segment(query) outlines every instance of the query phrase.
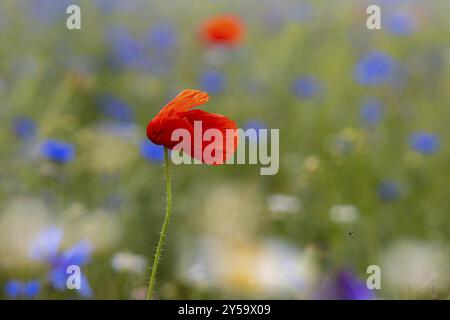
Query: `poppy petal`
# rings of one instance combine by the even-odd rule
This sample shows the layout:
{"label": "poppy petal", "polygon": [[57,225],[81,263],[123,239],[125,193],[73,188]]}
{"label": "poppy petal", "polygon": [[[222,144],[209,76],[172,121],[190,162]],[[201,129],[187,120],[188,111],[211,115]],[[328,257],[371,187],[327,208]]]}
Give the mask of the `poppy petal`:
{"label": "poppy petal", "polygon": [[209,98],[208,94],[199,90],[186,89],[179,94],[162,109],[160,113],[163,112],[168,112],[174,110],[181,112],[186,111],[194,107],[208,102]]}
{"label": "poppy petal", "polygon": [[[205,112],[205,111],[196,109],[185,112],[178,113],[179,116],[188,120],[192,128],[190,132],[193,138],[191,142],[191,156],[205,163],[212,164],[222,164],[233,155],[237,148],[238,139],[237,134],[237,128],[235,122],[223,115]],[[216,141],[211,137],[211,141],[203,141],[205,132],[210,129],[215,129],[220,132],[222,139],[221,141]],[[203,157],[205,149],[209,146],[215,149],[213,154],[215,159],[206,159]],[[200,122],[201,126],[201,137],[195,130],[195,122]],[[232,134],[232,141],[227,140],[227,134]],[[197,145],[203,149],[196,151],[193,147]],[[195,144],[195,139],[202,139],[201,143]]]}
{"label": "poppy petal", "polygon": [[147,127],[147,136],[154,143],[158,145],[163,145],[167,148],[173,150],[180,150],[184,148],[188,149],[185,143],[177,141],[172,141],[172,136],[175,130],[183,129],[187,131],[190,135],[191,140],[188,144],[190,150],[182,150],[192,157],[208,164],[222,164],[233,155],[237,148],[238,141],[236,123],[223,115],[210,113],[198,109],[190,110],[194,107],[206,103],[209,99],[208,93],[197,90],[188,89],[183,91],[163,108],[149,123]]}

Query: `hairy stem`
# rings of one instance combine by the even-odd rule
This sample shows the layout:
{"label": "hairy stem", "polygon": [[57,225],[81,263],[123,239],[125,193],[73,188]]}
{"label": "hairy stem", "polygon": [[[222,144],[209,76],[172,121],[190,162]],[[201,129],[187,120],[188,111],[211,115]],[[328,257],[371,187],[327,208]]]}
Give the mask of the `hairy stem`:
{"label": "hairy stem", "polygon": [[156,278],[157,270],[161,256],[162,248],[166,238],[168,224],[169,224],[172,206],[172,200],[171,185],[169,161],[168,149],[164,147],[164,173],[166,185],[166,191],[167,201],[165,217],[163,225],[161,231],[155,254],[152,270],[147,292],[147,300],[152,300],[153,298],[154,287]]}

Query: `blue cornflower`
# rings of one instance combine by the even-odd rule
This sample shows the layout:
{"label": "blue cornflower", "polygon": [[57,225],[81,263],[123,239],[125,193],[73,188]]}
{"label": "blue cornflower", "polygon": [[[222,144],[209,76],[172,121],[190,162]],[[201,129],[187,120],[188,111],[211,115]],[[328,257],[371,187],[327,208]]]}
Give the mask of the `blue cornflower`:
{"label": "blue cornflower", "polygon": [[397,11],[389,14],[387,16],[385,25],[387,30],[392,34],[396,35],[405,36],[413,34],[416,30],[417,26],[415,16],[408,12],[402,11]]}
{"label": "blue cornflower", "polygon": [[83,240],[79,242],[71,247],[67,249],[62,253],[60,263],[64,261],[67,265],[71,265],[71,264],[80,266],[84,265],[89,262],[92,248],[88,241]]}
{"label": "blue cornflower", "polygon": [[157,50],[166,53],[175,47],[177,42],[177,38],[175,30],[171,24],[163,22],[153,25],[149,31],[147,36],[149,48]]}
{"label": "blue cornflower", "polygon": [[134,113],[130,106],[118,98],[108,94],[109,95],[104,95],[100,96],[98,100],[99,104],[99,108],[102,113],[118,121],[123,122],[132,122],[134,118]]}
{"label": "blue cornflower", "polygon": [[[111,66],[116,70],[130,68],[137,71],[149,72],[158,75],[165,74],[169,71],[171,66],[170,62],[170,58],[166,51],[151,50],[153,45],[158,45],[151,42],[156,39],[150,39],[147,41],[143,40],[132,35],[126,27],[120,26],[115,26],[108,31],[107,34],[106,39],[111,51]],[[161,35],[153,35],[154,38]],[[157,43],[161,46],[161,39],[159,39],[160,43]],[[163,44],[168,46],[168,43]]]}
{"label": "blue cornflower", "polygon": [[292,84],[292,89],[295,95],[300,98],[305,99],[311,98],[315,96],[319,93],[321,87],[317,79],[311,76],[303,76],[294,80]]}
{"label": "blue cornflower", "polygon": [[[92,248],[89,242],[85,241],[81,241],[60,253],[59,248],[62,238],[62,230],[54,226],[46,229],[40,233],[30,247],[30,256],[35,260],[45,262],[50,266],[50,270],[48,274],[48,278],[53,287],[59,290],[65,290],[68,276],[66,272],[69,266],[74,265],[81,267],[89,262],[91,254]],[[91,296],[92,292],[87,279],[84,274],[80,274],[81,287],[79,291],[80,295],[87,297]],[[27,294],[31,294],[36,287],[36,284],[32,283],[27,288]]]}
{"label": "blue cornflower", "polygon": [[423,154],[432,154],[438,151],[440,144],[440,140],[438,136],[434,134],[425,132],[416,132],[418,133],[411,134],[409,138],[409,143],[411,148],[416,151]]}
{"label": "blue cornflower", "polygon": [[16,298],[21,294],[22,290],[22,284],[20,281],[14,280],[10,280],[12,281],[9,281],[5,284],[4,289],[5,295],[10,298]]}
{"label": "blue cornflower", "polygon": [[324,288],[319,292],[318,298],[322,299],[335,300],[369,300],[375,298],[372,290],[368,289],[365,281],[361,280],[351,271],[341,270],[335,274],[333,278],[325,284]]}
{"label": "blue cornflower", "polygon": [[32,1],[24,1],[25,9],[32,18],[34,18],[40,22],[48,25],[65,19],[67,15],[66,14],[66,9],[69,5],[74,4],[79,4],[79,0],[34,0]]}
{"label": "blue cornflower", "polygon": [[335,286],[338,299],[349,300],[368,300],[373,299],[374,296],[373,291],[367,288],[366,281],[358,279],[356,275],[351,272],[345,271],[341,271],[336,275],[335,282]]}
{"label": "blue cornflower", "polygon": [[307,22],[311,20],[314,14],[312,6],[308,4],[304,3],[299,3],[297,4],[293,4],[289,9],[288,15],[291,20],[299,23],[303,23]]}
{"label": "blue cornflower", "polygon": [[356,65],[354,71],[354,76],[356,81],[363,85],[380,85],[392,80],[395,74],[396,64],[395,60],[389,55],[383,52],[377,51],[369,51]]}
{"label": "blue cornflower", "polygon": [[[77,244],[62,252],[52,264],[52,268],[49,274],[49,280],[53,287],[59,290],[65,290],[68,276],[66,272],[69,266],[74,265],[81,267],[89,262],[91,253],[91,245],[86,241],[82,241]],[[81,296],[88,297],[92,295],[92,291],[90,287],[86,277],[81,273],[81,286],[79,292]]]}
{"label": "blue cornflower", "polygon": [[25,297],[30,299],[36,297],[39,293],[41,286],[40,282],[38,280],[34,280],[27,282],[23,282],[16,280],[11,280],[6,283],[4,287],[4,291],[6,296],[13,299],[17,298],[21,296]]}
{"label": "blue cornflower", "polygon": [[244,127],[245,131],[247,129],[253,129],[257,130],[262,129],[267,129],[267,125],[263,121],[257,120],[250,120],[246,122],[245,121]]}
{"label": "blue cornflower", "polygon": [[382,119],[384,111],[383,105],[377,100],[373,99],[371,99],[367,101],[361,106],[360,113],[363,122],[369,125],[374,125],[376,124]]}
{"label": "blue cornflower", "polygon": [[125,1],[121,0],[95,0],[95,3],[100,10],[104,13],[109,14],[113,12],[118,12],[120,11],[122,13],[127,11],[131,11],[135,10],[139,8],[139,2],[135,0],[129,0]]}
{"label": "blue cornflower", "polygon": [[37,126],[35,122],[31,119],[27,117],[19,117],[15,119],[14,118],[13,124],[14,132],[17,137],[23,140],[29,140],[35,137]]}
{"label": "blue cornflower", "polygon": [[38,261],[53,261],[56,259],[63,234],[63,230],[55,226],[52,226],[39,233],[35,239],[30,247],[30,251],[29,252],[32,259]]}
{"label": "blue cornflower", "polygon": [[114,66],[123,67],[129,67],[138,68],[145,63],[145,49],[143,43],[136,38],[132,35],[130,33],[127,28],[120,26],[115,26],[107,31],[106,40],[110,47],[111,51],[112,58]]}
{"label": "blue cornflower", "polygon": [[[250,142],[255,142],[259,141],[259,130],[262,129],[267,129],[267,125],[263,122],[258,120],[249,120],[251,121],[247,121],[244,125],[244,130],[251,129],[257,130],[256,131],[256,140],[251,138],[253,137],[251,135],[250,137]],[[255,141],[252,141],[253,140]]]}
{"label": "blue cornflower", "polygon": [[282,10],[280,6],[274,5],[275,6],[271,6],[269,10],[265,11],[264,19],[264,23],[267,29],[267,31],[272,32],[279,32],[283,25],[285,24],[286,20],[286,14],[285,10]]}
{"label": "blue cornflower", "polygon": [[393,181],[385,180],[387,181],[382,181],[378,186],[378,195],[381,200],[387,202],[396,200],[400,196],[400,192],[398,184],[394,181]]}
{"label": "blue cornflower", "polygon": [[25,297],[29,298],[33,298],[37,296],[38,295],[41,288],[41,285],[39,281],[37,280],[26,282],[23,289],[23,293]]}
{"label": "blue cornflower", "polygon": [[64,164],[73,161],[75,157],[75,149],[74,145],[62,141],[50,139],[46,140],[41,144],[40,151],[41,156],[49,160],[60,164]]}
{"label": "blue cornflower", "polygon": [[224,74],[218,71],[214,70],[207,70],[200,75],[199,83],[202,90],[205,91],[210,94],[217,94],[221,93],[224,89],[226,81]]}
{"label": "blue cornflower", "polygon": [[[69,274],[66,273],[66,268],[60,267],[59,268],[55,268],[51,270],[49,274],[49,278],[50,282],[55,289],[62,291],[66,290],[67,280]],[[80,275],[80,289],[76,291],[83,297],[91,297],[93,293],[87,278],[82,272]],[[70,265],[69,263],[66,267]]]}
{"label": "blue cornflower", "polygon": [[164,160],[164,151],[163,146],[159,145],[157,145],[153,143],[147,139],[145,139],[140,142],[140,153],[142,157],[149,160],[153,162],[160,163]]}

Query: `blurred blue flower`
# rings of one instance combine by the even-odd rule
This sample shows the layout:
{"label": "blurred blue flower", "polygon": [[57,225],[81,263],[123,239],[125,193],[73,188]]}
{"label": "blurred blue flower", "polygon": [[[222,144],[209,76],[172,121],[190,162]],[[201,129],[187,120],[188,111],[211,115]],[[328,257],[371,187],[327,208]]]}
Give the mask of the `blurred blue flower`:
{"label": "blurred blue flower", "polygon": [[262,129],[267,129],[267,125],[263,121],[257,120],[250,120],[244,123],[244,128],[245,130],[249,129],[253,129],[257,130]]}
{"label": "blurred blue flower", "polygon": [[149,47],[152,49],[156,49],[163,53],[167,53],[169,51],[174,48],[177,42],[177,38],[176,33],[174,28],[170,23],[161,22],[151,26],[153,27],[149,30],[147,38]]}
{"label": "blurred blue flower", "polygon": [[65,263],[62,264],[71,265],[76,265],[80,266],[84,265],[89,262],[91,254],[92,247],[88,241],[80,241],[80,242],[69,248],[62,253],[61,261]]}
{"label": "blurred blue flower", "polygon": [[38,295],[41,288],[41,285],[39,281],[37,280],[26,282],[23,289],[23,293],[26,298],[33,298],[37,296]]}
{"label": "blurred blue flower", "polygon": [[162,163],[164,159],[164,151],[163,146],[159,145],[157,145],[146,139],[145,139],[141,141],[140,146],[140,153],[142,157],[156,163]]}
{"label": "blurred blue flower", "polygon": [[[256,131],[257,137],[255,141],[257,142],[259,139],[259,130],[262,129],[267,129],[267,125],[263,122],[258,120],[250,120],[244,123],[244,130],[251,129],[257,130]],[[250,136],[249,140],[253,140],[252,137],[253,136]]]}
{"label": "blurred blue flower", "polygon": [[102,113],[120,122],[132,122],[134,118],[134,113],[130,106],[118,98],[111,95],[107,94],[101,96],[98,98],[99,108]]}
{"label": "blurred blue flower", "polygon": [[4,289],[5,295],[9,298],[14,299],[23,296],[29,299],[36,297],[39,294],[41,286],[40,282],[38,280],[34,280],[24,283],[20,281],[15,280],[11,280],[6,283]]}
{"label": "blurred blue flower", "polygon": [[[33,259],[47,263],[50,268],[48,274],[48,278],[52,286],[58,290],[66,290],[66,282],[69,275],[66,273],[68,266],[75,265],[81,268],[90,261],[92,246],[88,241],[81,241],[60,253],[59,249],[63,234],[62,229],[52,226],[39,233],[33,242],[30,247],[30,254]],[[29,297],[39,291],[40,285],[35,282],[29,282],[21,289],[24,295]],[[81,287],[78,293],[85,297],[91,296],[92,292],[87,279],[82,273],[81,275]],[[13,293],[18,284],[12,283],[9,291]]]}
{"label": "blurred blue flower", "polygon": [[204,72],[200,75],[199,83],[200,87],[200,88],[210,94],[217,94],[221,93],[224,89],[226,81],[224,74],[218,71],[214,70],[208,70]]}
{"label": "blurred blue flower", "polygon": [[21,294],[22,290],[22,284],[20,281],[14,280],[10,280],[12,281],[9,281],[5,284],[4,289],[5,294],[8,298],[12,298],[12,299],[16,298]]}
{"label": "blurred blue flower", "polygon": [[418,132],[410,135],[409,140],[410,147],[414,150],[420,153],[425,154],[432,154],[438,151],[440,144],[440,140],[438,136],[434,134],[425,132]]}
{"label": "blurred blue flower", "polygon": [[129,0],[125,1],[121,0],[95,0],[95,3],[100,10],[104,13],[109,14],[114,12],[118,12],[120,11],[122,13],[127,11],[129,12],[135,10],[139,8],[139,4],[141,4],[144,2],[137,0]]}
{"label": "blurred blue flower", "polygon": [[284,9],[283,11],[281,6],[277,5],[272,5],[274,6],[269,6],[267,10],[264,11],[264,15],[262,18],[267,32],[279,32],[282,28],[286,21],[286,16],[287,14]]}
{"label": "blurred blue flower", "polygon": [[[170,70],[171,64],[170,55],[165,51],[158,50],[163,46],[168,46],[171,41],[169,38],[167,43],[162,43],[161,34],[154,34],[149,36],[149,39],[141,39],[133,36],[127,28],[123,26],[114,26],[107,31],[106,36],[107,43],[110,48],[110,63],[113,70],[131,69],[136,71],[147,72],[157,75],[167,74]],[[159,45],[159,48],[151,47]],[[151,51],[152,48],[156,50]]]}
{"label": "blurred blue flower", "polygon": [[108,14],[113,12],[117,10],[122,6],[119,6],[123,3],[125,3],[124,1],[116,0],[94,0],[94,4],[104,13],[106,13]]}
{"label": "blurred blue flower", "polygon": [[80,288],[79,292],[82,297],[92,297],[93,293],[87,278],[84,274],[81,274],[80,281]]}
{"label": "blurred blue flower", "polygon": [[40,151],[41,156],[49,160],[53,161],[57,163],[64,164],[73,161],[75,157],[75,149],[74,145],[62,141],[50,139],[46,140],[41,144]]}
{"label": "blurred blue flower", "polygon": [[394,76],[397,67],[396,63],[393,58],[389,55],[383,52],[377,51],[369,51],[356,65],[354,71],[354,76],[356,81],[363,85],[380,85],[392,80]]}
{"label": "blurred blue flower", "polygon": [[[53,261],[49,275],[49,280],[53,287],[59,290],[66,290],[66,285],[67,279],[69,275],[66,273],[68,266],[75,265],[81,268],[84,265],[89,262],[92,248],[89,242],[85,241],[80,241],[79,243],[71,247],[63,252]],[[90,287],[86,277],[81,273],[81,287],[79,291],[80,295],[87,297],[91,295],[92,291]]]}
{"label": "blurred blue flower", "polygon": [[49,25],[57,22],[65,20],[67,16],[66,13],[66,9],[69,5],[74,4],[79,4],[79,0],[30,0],[30,1],[24,1],[25,9],[29,16],[37,20],[42,23]]}
{"label": "blurred blue flower", "polygon": [[373,99],[371,99],[367,101],[361,106],[360,113],[363,122],[369,125],[374,125],[376,124],[382,119],[384,111],[383,105],[377,100]]}
{"label": "blurred blue flower", "polygon": [[29,140],[35,137],[36,132],[37,130],[37,126],[35,122],[30,118],[26,117],[19,117],[15,119],[14,118],[13,124],[14,132],[17,137],[23,140]]}
{"label": "blurred blue flower", "polygon": [[[54,288],[60,291],[63,291],[67,289],[67,279],[70,274],[66,274],[66,268],[58,267],[51,270],[49,274],[49,278],[50,282]],[[86,277],[82,272],[80,275],[80,289],[76,291],[83,297],[92,297],[92,290]]]}
{"label": "blurred blue flower", "polygon": [[145,63],[145,50],[143,43],[130,34],[129,30],[125,27],[121,26],[114,26],[107,31],[106,36],[106,40],[110,47],[113,63],[115,67],[138,67]]}
{"label": "blurred blue flower", "polygon": [[335,281],[335,286],[338,299],[353,300],[366,300],[373,299],[374,297],[373,291],[367,288],[366,281],[358,279],[352,272],[344,271],[340,271],[337,275]]}
{"label": "blurred blue flower", "polygon": [[415,16],[408,12],[404,11],[397,11],[389,14],[387,16],[385,25],[388,32],[392,33],[390,34],[405,36],[413,34],[416,31],[417,25]]}
{"label": "blurred blue flower", "polygon": [[[70,274],[66,274],[66,268],[59,267],[61,268],[55,268],[51,270],[49,274],[49,278],[50,282],[54,288],[60,291],[63,291],[67,289],[67,279]],[[92,297],[92,290],[86,277],[82,272],[80,275],[80,289],[76,291],[83,297]]]}
{"label": "blurred blue flower", "polygon": [[296,3],[294,4],[288,8],[289,12],[288,13],[290,19],[296,22],[300,23],[304,23],[310,21],[313,16],[313,9],[311,5],[306,3]]}
{"label": "blurred blue flower", "polygon": [[387,202],[396,200],[400,196],[400,192],[398,184],[394,181],[386,180],[387,181],[382,181],[378,186],[378,195],[381,200]]}
{"label": "blurred blue flower", "polygon": [[303,76],[294,80],[292,84],[292,89],[295,95],[300,98],[306,99],[311,98],[315,96],[319,93],[321,87],[317,79],[311,76]]}
{"label": "blurred blue flower", "polygon": [[365,281],[361,280],[351,271],[341,270],[335,274],[333,278],[325,284],[324,288],[320,291],[318,297],[319,299],[338,300],[369,300],[375,298],[372,290],[368,289]]}
{"label": "blurred blue flower", "polygon": [[52,226],[39,233],[32,243],[30,247],[30,255],[33,260],[40,261],[45,261],[50,262],[56,259],[60,244],[62,239],[63,233],[62,229],[55,226]]}

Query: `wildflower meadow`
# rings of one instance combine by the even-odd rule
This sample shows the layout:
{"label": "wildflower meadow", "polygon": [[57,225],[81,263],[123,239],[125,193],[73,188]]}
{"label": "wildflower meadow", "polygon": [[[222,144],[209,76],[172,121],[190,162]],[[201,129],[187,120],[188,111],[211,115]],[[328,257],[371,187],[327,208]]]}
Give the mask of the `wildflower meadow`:
{"label": "wildflower meadow", "polygon": [[[195,0],[1,0],[0,5],[0,299],[341,299],[345,300],[392,299],[450,299],[450,293],[450,9],[450,1],[428,0]],[[369,28],[370,4],[380,8],[380,28]],[[77,27],[69,28],[71,18],[79,21]]]}

